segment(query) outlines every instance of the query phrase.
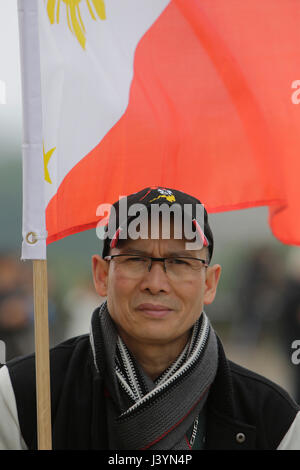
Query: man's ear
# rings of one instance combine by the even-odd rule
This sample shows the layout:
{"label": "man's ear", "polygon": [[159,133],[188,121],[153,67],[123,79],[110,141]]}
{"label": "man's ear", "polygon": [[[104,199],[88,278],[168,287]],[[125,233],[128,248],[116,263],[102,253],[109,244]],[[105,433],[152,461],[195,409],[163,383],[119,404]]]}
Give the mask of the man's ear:
{"label": "man's ear", "polygon": [[204,301],[203,299],[204,304],[208,304],[212,303],[215,297],[217,288],[221,273],[221,266],[217,264],[214,265],[207,268],[205,285],[204,297]]}
{"label": "man's ear", "polygon": [[107,293],[107,289],[108,273],[109,266],[107,262],[99,255],[93,255],[92,258],[92,267],[93,279],[96,292],[102,297],[106,297]]}

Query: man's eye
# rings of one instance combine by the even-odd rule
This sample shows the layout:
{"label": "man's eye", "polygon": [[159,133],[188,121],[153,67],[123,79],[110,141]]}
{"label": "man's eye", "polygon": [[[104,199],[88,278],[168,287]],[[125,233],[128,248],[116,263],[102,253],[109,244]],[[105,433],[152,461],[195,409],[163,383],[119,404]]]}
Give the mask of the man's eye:
{"label": "man's eye", "polygon": [[167,260],[173,264],[176,264],[181,265],[179,264],[187,265],[189,264],[188,261],[178,258],[174,258]]}
{"label": "man's eye", "polygon": [[129,257],[125,259],[128,262],[143,262],[147,261],[147,259],[142,257]]}

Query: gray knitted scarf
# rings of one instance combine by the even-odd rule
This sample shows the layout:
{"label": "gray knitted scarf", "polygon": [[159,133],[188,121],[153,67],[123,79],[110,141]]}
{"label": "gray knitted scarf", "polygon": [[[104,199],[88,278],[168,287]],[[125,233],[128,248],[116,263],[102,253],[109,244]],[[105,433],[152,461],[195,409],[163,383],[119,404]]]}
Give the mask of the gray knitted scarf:
{"label": "gray knitted scarf", "polygon": [[149,378],[119,336],[115,325],[109,314],[106,301],[94,313],[92,319],[90,338],[95,367],[98,373],[102,376],[105,387],[109,449],[116,450],[141,450],[145,449],[156,450],[190,450],[186,434],[204,406],[211,385],[216,374],[218,359],[216,335],[204,311],[192,329],[190,339],[184,349],[171,366],[166,370],[154,381]]}

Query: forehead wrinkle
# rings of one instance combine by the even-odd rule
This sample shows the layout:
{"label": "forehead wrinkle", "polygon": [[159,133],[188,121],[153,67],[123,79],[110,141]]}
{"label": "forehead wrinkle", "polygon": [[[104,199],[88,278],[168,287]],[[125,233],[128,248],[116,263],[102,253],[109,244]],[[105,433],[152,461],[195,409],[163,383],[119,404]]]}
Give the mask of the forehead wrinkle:
{"label": "forehead wrinkle", "polygon": [[[173,246],[168,247],[168,243],[165,243],[165,241],[170,241],[166,239],[149,239],[150,241],[154,241],[154,243],[142,243],[143,246],[135,246],[139,241],[144,239],[139,239],[137,240],[125,240],[121,247],[116,247],[119,252],[126,253],[149,255],[154,251],[157,246],[159,251],[163,251],[166,256],[180,256],[197,257],[202,254],[203,247],[201,250],[185,250],[182,246],[177,249]],[[206,255],[203,253],[204,257]],[[170,239],[173,240],[177,239]]]}

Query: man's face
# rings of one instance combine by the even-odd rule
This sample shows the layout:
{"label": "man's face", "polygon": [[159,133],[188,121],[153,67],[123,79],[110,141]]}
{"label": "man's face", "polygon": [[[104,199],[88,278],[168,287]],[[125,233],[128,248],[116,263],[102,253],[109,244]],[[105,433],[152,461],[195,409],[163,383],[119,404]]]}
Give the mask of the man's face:
{"label": "man's face", "polygon": [[[108,263],[95,254],[93,258],[94,279],[96,290],[101,296],[107,296],[108,308],[111,316],[117,325],[120,335],[127,344],[134,342],[146,344],[161,345],[178,341],[182,342],[188,335],[191,328],[200,316],[204,305],[213,302],[221,268],[218,264],[207,268],[203,266],[187,279],[183,278],[177,281],[171,280],[164,270],[162,262],[153,262],[150,272],[147,271],[136,280],[127,275],[121,265],[113,260]],[[155,257],[163,257],[172,255],[189,256],[205,259],[207,254],[206,249],[189,251],[185,250],[185,240],[169,239],[147,240],[140,239],[132,241],[127,241],[119,248],[114,248],[110,254],[137,253]]]}

